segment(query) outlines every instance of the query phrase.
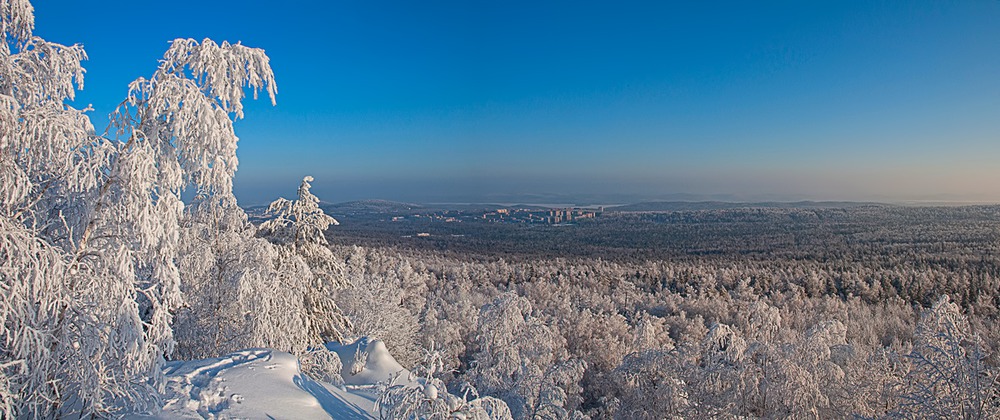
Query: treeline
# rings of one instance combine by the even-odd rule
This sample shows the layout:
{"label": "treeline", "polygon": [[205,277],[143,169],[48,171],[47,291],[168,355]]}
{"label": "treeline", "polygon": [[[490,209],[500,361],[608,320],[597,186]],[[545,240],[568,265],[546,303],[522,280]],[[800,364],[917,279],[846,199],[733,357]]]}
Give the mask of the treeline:
{"label": "treeline", "polygon": [[[943,253],[964,252],[976,258],[997,252],[1000,238],[1000,206],[927,207],[864,206],[847,208],[811,209],[740,208],[736,209],[680,211],[657,213],[606,213],[597,219],[577,221],[574,226],[558,226],[492,223],[469,221],[450,223],[422,218],[409,218],[399,222],[387,222],[385,214],[344,214],[344,224],[328,239],[335,244],[371,246],[390,246],[441,252],[458,257],[473,255],[503,256],[509,259],[529,257],[585,257],[630,262],[718,255],[772,258],[854,260],[873,255],[905,256],[909,253]],[[412,237],[418,232],[429,232],[431,237]]]}

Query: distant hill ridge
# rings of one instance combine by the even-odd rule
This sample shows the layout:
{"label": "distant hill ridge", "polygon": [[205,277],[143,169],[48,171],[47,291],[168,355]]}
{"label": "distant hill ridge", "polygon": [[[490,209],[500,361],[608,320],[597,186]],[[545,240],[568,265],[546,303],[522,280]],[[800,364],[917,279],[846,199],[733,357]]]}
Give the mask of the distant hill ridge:
{"label": "distant hill ridge", "polygon": [[[605,211],[632,212],[659,212],[740,209],[751,208],[791,209],[821,209],[852,208],[874,206],[889,206],[889,204],[874,202],[832,201],[808,201],[786,202],[773,201],[759,202],[701,201],[648,201],[622,205],[605,207]],[[458,210],[463,211],[487,211],[498,208],[513,208],[535,210],[545,210],[553,207],[549,205],[527,204],[453,203],[419,204],[393,201],[381,199],[368,199],[336,203],[321,202],[320,206],[327,214],[362,214],[383,213],[404,214],[415,210],[422,211]],[[254,206],[245,208],[251,215],[263,216],[268,206]]]}
{"label": "distant hill ridge", "polygon": [[716,210],[748,208],[805,209],[830,208],[847,208],[877,206],[883,206],[887,204],[872,202],[828,201],[769,202],[739,202],[705,201],[692,202],[686,201],[656,201],[652,202],[644,202],[612,207],[607,207],[607,211],[636,212],[671,211]]}
{"label": "distant hill ridge", "polygon": [[358,213],[389,213],[406,211],[424,208],[420,204],[407,203],[378,199],[370,199],[368,200],[362,200],[337,203],[321,203],[320,206],[326,213],[339,213],[343,214]]}

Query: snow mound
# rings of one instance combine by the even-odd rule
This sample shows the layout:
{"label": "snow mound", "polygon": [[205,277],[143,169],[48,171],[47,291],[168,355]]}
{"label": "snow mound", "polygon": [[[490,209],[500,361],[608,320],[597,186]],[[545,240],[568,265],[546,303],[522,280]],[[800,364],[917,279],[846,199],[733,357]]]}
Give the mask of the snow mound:
{"label": "snow mound", "polygon": [[410,372],[401,366],[388,351],[384,343],[380,340],[362,337],[353,343],[348,344],[336,343],[331,342],[326,344],[327,349],[336,353],[339,357],[343,365],[342,376],[346,385],[361,386],[373,386],[380,382],[388,382],[395,377],[399,377],[395,383],[409,382]]}
{"label": "snow mound", "polygon": [[[424,385],[411,379],[410,372],[399,364],[388,351],[382,341],[363,337],[351,343],[327,343],[326,348],[338,355],[342,363],[343,387],[313,380],[302,373],[297,356],[284,352],[261,348],[238,351],[222,357],[189,361],[170,362],[164,367],[165,389],[162,396],[163,406],[159,412],[133,414],[126,417],[132,419],[214,419],[229,418],[252,419],[376,419],[375,404],[381,390],[389,383],[406,387],[418,387]],[[423,389],[430,399],[436,398],[438,389]]]}
{"label": "snow mound", "polygon": [[169,363],[165,368],[166,384],[163,410],[159,413],[131,415],[133,419],[153,418],[160,419],[240,418],[253,419],[374,419],[374,397],[350,391],[310,379],[301,373],[297,357],[288,353],[267,349],[251,349],[237,352],[218,358]]}

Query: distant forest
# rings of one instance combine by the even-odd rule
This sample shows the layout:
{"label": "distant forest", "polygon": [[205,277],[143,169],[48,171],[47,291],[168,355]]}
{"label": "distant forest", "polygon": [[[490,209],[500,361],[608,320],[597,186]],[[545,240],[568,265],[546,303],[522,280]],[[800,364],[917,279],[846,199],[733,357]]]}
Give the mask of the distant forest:
{"label": "distant forest", "polygon": [[[920,207],[862,206],[846,208],[746,208],[648,213],[618,212],[570,226],[447,223],[436,221],[393,223],[374,215],[339,216],[344,224],[326,232],[335,255],[342,256],[352,288],[389,294],[374,300],[400,302],[394,309],[363,315],[366,305],[348,290],[338,302],[359,333],[384,336],[391,351],[405,364],[417,361],[420,347],[443,349],[452,376],[448,384],[473,383],[483,393],[504,399],[518,418],[537,416],[548,387],[559,387],[560,408],[593,418],[815,417],[988,418],[997,417],[1000,286],[1000,207]],[[502,340],[516,350],[515,360],[486,359],[496,365],[484,368],[484,355],[498,350],[491,340]],[[485,320],[501,315],[515,318],[517,326],[502,332]],[[429,237],[402,237],[413,230],[433,232]]]}

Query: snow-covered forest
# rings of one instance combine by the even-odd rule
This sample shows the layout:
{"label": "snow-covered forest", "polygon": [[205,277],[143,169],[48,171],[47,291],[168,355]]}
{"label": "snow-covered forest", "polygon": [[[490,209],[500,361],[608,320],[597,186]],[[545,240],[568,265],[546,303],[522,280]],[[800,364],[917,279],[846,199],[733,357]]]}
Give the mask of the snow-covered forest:
{"label": "snow-covered forest", "polygon": [[292,391],[329,396],[316,407],[270,407],[288,418],[337,415],[322,403],[338,397],[360,409],[344,417],[423,418],[877,418],[1000,418],[1000,275],[972,275],[959,264],[938,269],[886,268],[883,263],[815,265],[791,259],[777,265],[736,260],[614,262],[597,258],[476,260],[392,248],[330,245],[325,234],[338,221],[323,212],[306,176],[293,199],[273,202],[266,223],[252,225],[233,194],[237,141],[233,128],[248,93],[274,101],[277,88],[265,51],[237,44],[179,39],[172,43],[155,70],[131,83],[106,132],[95,131],[85,110],[67,104],[84,85],[83,47],[54,44],[35,36],[32,6],[25,0],[0,0],[0,353],[0,418],[139,417],[265,417],[247,391],[199,395],[194,389],[216,389],[200,380],[229,368],[229,387],[253,390],[254,374],[284,374]]}

